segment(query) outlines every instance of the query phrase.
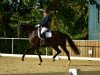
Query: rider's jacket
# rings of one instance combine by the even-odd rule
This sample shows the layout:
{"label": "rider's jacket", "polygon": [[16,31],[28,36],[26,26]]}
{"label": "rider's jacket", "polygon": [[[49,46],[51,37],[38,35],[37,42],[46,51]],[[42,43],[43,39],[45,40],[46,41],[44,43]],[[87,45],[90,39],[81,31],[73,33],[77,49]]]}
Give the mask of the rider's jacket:
{"label": "rider's jacket", "polygon": [[40,23],[40,26],[48,28],[49,26],[48,27],[49,20],[49,16],[47,15],[48,16],[44,16]]}

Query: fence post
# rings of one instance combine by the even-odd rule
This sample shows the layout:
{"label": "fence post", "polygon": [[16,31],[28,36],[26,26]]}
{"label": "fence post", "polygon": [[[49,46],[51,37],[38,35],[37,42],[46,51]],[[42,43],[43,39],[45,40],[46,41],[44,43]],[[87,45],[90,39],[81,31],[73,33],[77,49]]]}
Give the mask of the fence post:
{"label": "fence post", "polygon": [[13,53],[13,49],[14,43],[14,39],[12,37],[12,55]]}
{"label": "fence post", "polygon": [[46,57],[48,55],[48,51],[46,46]]}

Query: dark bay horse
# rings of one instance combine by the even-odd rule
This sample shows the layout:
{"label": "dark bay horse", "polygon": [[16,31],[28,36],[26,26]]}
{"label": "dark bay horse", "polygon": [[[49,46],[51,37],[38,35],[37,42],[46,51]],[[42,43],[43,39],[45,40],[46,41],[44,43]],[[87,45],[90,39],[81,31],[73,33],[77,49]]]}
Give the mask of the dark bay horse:
{"label": "dark bay horse", "polygon": [[29,51],[34,48],[34,51],[35,49],[39,57],[40,61],[39,65],[41,65],[42,61],[41,55],[39,49],[39,47],[51,47],[56,51],[58,52],[53,56],[53,61],[55,61],[56,56],[60,54],[61,52],[61,50],[57,47],[60,46],[62,48],[68,57],[69,62],[70,64],[70,56],[69,52],[66,48],[66,42],[67,40],[69,44],[75,54],[75,55],[79,55],[80,53],[79,49],[77,47],[72,40],[67,34],[57,31],[52,31],[52,37],[51,38],[47,38],[45,44],[41,46],[40,45],[40,40],[41,40],[38,36],[38,28],[32,28],[33,30],[30,34],[29,32],[29,36],[30,48],[25,50],[24,55],[23,53],[22,60],[24,61],[25,54]]}
{"label": "dark bay horse", "polygon": [[17,28],[17,34],[19,38],[22,37],[26,37],[24,36],[28,37],[30,36],[26,36],[30,34],[28,33],[31,33],[33,31],[34,27],[32,24],[26,23],[22,23],[18,25]]}

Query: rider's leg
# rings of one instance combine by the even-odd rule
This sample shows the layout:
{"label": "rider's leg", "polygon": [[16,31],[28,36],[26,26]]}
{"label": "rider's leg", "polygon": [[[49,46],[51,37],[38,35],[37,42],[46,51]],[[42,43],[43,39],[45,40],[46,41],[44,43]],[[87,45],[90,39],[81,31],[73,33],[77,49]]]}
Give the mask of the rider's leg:
{"label": "rider's leg", "polygon": [[45,27],[44,26],[41,30],[41,35],[40,36],[45,39],[46,38],[45,33],[48,29]]}
{"label": "rider's leg", "polygon": [[41,35],[39,36],[43,39],[41,39],[42,44],[44,44],[46,42],[46,38],[45,33],[48,29],[44,27],[41,29]]}

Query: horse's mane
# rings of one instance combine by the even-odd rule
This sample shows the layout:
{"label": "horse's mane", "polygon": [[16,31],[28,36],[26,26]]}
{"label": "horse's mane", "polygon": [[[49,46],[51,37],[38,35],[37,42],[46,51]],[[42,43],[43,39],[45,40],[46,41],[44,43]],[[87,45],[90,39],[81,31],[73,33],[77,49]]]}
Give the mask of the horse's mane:
{"label": "horse's mane", "polygon": [[22,23],[18,25],[18,29],[19,28],[23,30],[36,30],[38,28],[33,25],[28,23]]}
{"label": "horse's mane", "polygon": [[[37,32],[38,28],[39,27],[35,27],[34,25],[27,23],[23,23],[19,25],[18,26],[18,32],[19,30],[18,35],[19,33],[18,37],[19,36],[23,35],[21,36],[25,35],[28,35],[33,32]],[[52,33],[57,34],[55,33],[60,33],[60,31],[55,31],[50,30]]]}
{"label": "horse's mane", "polygon": [[36,29],[34,25],[27,23],[22,23],[17,26],[18,32],[18,37],[25,35],[24,34],[28,35],[30,33],[34,30]]}
{"label": "horse's mane", "polygon": [[33,31],[38,29],[39,28],[35,27],[34,26]]}

